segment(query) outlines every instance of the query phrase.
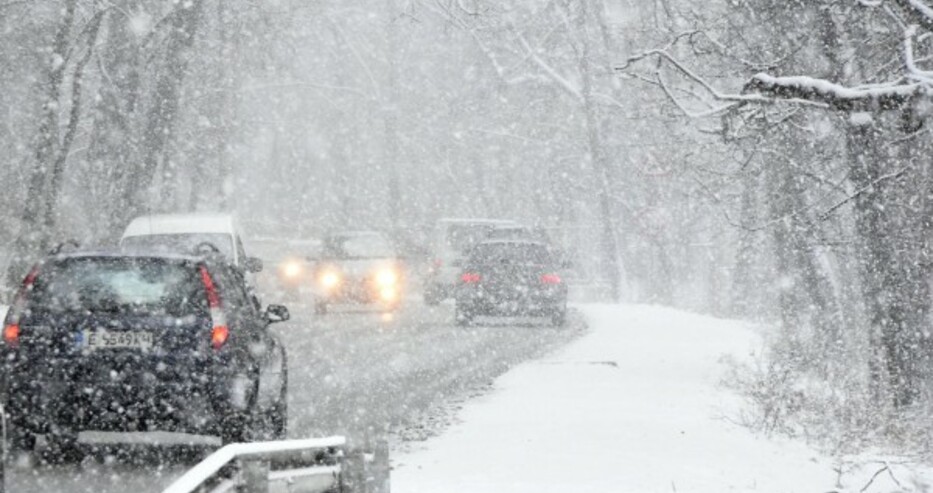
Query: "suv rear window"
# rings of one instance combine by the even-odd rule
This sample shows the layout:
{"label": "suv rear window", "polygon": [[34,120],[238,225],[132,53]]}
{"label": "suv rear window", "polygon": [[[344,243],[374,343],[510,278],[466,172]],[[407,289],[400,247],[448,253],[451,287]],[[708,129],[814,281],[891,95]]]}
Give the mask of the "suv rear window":
{"label": "suv rear window", "polygon": [[448,227],[446,242],[450,249],[456,252],[466,253],[476,244],[486,239],[487,235],[495,228],[491,225],[485,224],[453,224]]}
{"label": "suv rear window", "polygon": [[477,245],[471,252],[468,264],[475,265],[513,264],[530,265],[550,265],[553,261],[548,250],[544,245],[529,243],[486,243]]}
{"label": "suv rear window", "polygon": [[47,264],[41,268],[30,298],[30,305],[50,311],[125,312],[175,316],[183,316],[202,312],[206,297],[193,264],[187,262],[153,258],[70,258]]}
{"label": "suv rear window", "polygon": [[208,243],[216,247],[228,259],[234,259],[234,247],[232,237],[225,233],[180,233],[178,234],[158,234],[126,237],[122,239],[121,244],[124,248],[146,252],[171,252],[189,254],[194,252],[198,246],[204,243]]}

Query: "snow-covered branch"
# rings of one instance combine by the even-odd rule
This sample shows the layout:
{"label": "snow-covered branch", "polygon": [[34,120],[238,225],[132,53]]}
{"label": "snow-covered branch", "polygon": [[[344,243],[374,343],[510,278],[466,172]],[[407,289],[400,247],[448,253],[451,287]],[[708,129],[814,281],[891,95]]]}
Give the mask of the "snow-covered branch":
{"label": "snow-covered branch", "polygon": [[770,104],[783,102],[823,107],[827,106],[825,103],[808,98],[794,97],[771,97],[765,94],[731,93],[722,92],[711,83],[673,56],[666,49],[653,49],[631,57],[621,66],[616,67],[616,71],[623,71],[635,63],[648,58],[655,58],[669,63],[681,74],[692,82],[699,85],[713,100],[728,103],[724,105],[712,105],[707,101],[702,101],[705,105],[713,108],[699,113],[689,111],[674,95],[669,86],[662,77],[660,70],[656,70],[655,79],[666,95],[686,116],[693,118],[700,118],[718,114],[748,103]]}
{"label": "snow-covered branch", "polygon": [[900,6],[906,11],[912,22],[919,24],[925,28],[933,30],[933,9],[928,6],[921,0],[894,0],[894,3]]}
{"label": "snow-covered branch", "polygon": [[[933,84],[933,71],[923,70],[916,65],[914,54],[914,43],[919,37],[920,28],[925,28],[927,22],[933,27],[933,10],[918,0],[901,0],[924,20],[924,24],[913,24],[905,27],[903,47],[904,77],[891,82],[856,86],[847,86],[824,79],[802,75],[794,76],[777,76],[764,72],[753,75],[744,86],[740,94],[731,94],[720,91],[708,81],[670,54],[666,48],[649,50],[631,57],[622,65],[615,69],[621,71],[642,60],[652,58],[667,62],[688,80],[702,87],[713,100],[730,103],[773,103],[777,101],[810,104],[842,111],[868,111],[899,108],[920,97],[929,95]],[[695,117],[709,115],[708,111],[697,114],[691,112],[678,100],[658,72],[656,78],[665,94],[688,116]],[[724,105],[712,113],[729,109],[731,105]],[[686,36],[680,34],[677,39]]]}
{"label": "snow-covered branch", "polygon": [[848,87],[822,79],[805,76],[775,76],[765,73],[760,73],[753,76],[744,88],[744,92],[754,92],[761,96],[793,100],[801,100],[822,103],[833,109],[852,111],[880,109],[889,109],[899,107],[919,96],[927,93],[928,89],[925,85],[918,83],[883,84],[854,87]]}

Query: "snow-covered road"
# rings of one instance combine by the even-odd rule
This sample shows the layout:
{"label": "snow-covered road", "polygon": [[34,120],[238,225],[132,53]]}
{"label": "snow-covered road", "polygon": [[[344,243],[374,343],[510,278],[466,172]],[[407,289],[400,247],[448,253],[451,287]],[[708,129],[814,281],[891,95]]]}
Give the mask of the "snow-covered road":
{"label": "snow-covered road", "polygon": [[[292,322],[275,326],[289,350],[289,436],[293,438],[347,434],[353,437],[368,431],[379,433],[387,429],[399,436],[418,439],[434,434],[443,426],[452,406],[470,394],[489,387],[494,378],[521,361],[537,357],[579,335],[584,330],[581,318],[574,314],[568,327],[557,329],[540,325],[482,325],[466,329],[452,326],[452,306],[426,307],[415,300],[392,318],[369,312],[347,312],[315,317],[308,305],[292,306]],[[115,458],[96,457],[78,465],[14,469],[7,482],[9,492],[158,492],[193,464],[200,450],[188,450],[184,460],[165,460],[153,454],[159,447],[117,447]]]}
{"label": "snow-covered road", "polygon": [[544,359],[523,364],[497,380],[494,391],[471,402],[458,416],[459,422],[441,436],[410,447],[410,451],[394,456],[393,489],[401,493],[584,492],[820,492],[833,490],[837,478],[832,462],[800,443],[782,439],[761,437],[734,423],[743,403],[720,385],[726,354],[741,358],[762,347],[759,336],[743,324],[658,307],[591,305],[580,307],[591,327],[588,334],[568,347]]}

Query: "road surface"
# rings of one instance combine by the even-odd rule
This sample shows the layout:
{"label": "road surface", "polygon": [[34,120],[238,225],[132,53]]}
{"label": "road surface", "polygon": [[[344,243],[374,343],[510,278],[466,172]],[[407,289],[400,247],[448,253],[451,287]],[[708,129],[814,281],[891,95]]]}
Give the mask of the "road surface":
{"label": "road surface", "polygon": [[[364,310],[343,310],[324,316],[316,316],[307,305],[292,305],[292,321],[273,327],[287,345],[289,362],[289,436],[293,438],[339,434],[358,437],[388,433],[392,440],[424,438],[442,427],[449,411],[465,398],[479,392],[512,365],[558,347],[583,332],[583,319],[572,313],[567,327],[557,329],[531,321],[491,320],[466,329],[452,325],[453,306],[427,307],[414,301],[392,316]],[[158,492],[210,450],[210,446],[193,447],[138,445],[119,445],[88,457],[82,464],[62,466],[34,465],[20,457],[7,467],[7,491],[35,493],[52,491],[92,493],[119,492]]]}

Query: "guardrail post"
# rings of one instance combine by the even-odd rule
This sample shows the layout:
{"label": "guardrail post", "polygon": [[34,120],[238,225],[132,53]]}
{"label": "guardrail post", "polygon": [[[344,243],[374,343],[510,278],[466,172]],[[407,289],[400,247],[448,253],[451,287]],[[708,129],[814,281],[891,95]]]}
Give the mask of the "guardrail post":
{"label": "guardrail post", "polygon": [[373,478],[373,482],[372,493],[390,493],[390,475],[389,452],[388,440],[380,439],[376,441],[373,453],[374,455],[371,474]]}
{"label": "guardrail post", "polygon": [[366,482],[365,479],[365,463],[363,454],[357,451],[358,450],[346,450],[342,460],[339,489],[340,493],[365,493]]}
{"label": "guardrail post", "polygon": [[9,440],[7,414],[4,406],[0,403],[0,428],[2,428],[2,437],[2,455],[0,455],[0,493],[4,493],[6,490],[5,486],[6,482],[5,469],[6,465],[9,460]]}
{"label": "guardrail post", "polygon": [[268,493],[269,489],[269,483],[268,479],[269,475],[270,465],[268,460],[258,459],[243,459],[239,461],[240,477],[242,481],[242,489],[243,493]]}

